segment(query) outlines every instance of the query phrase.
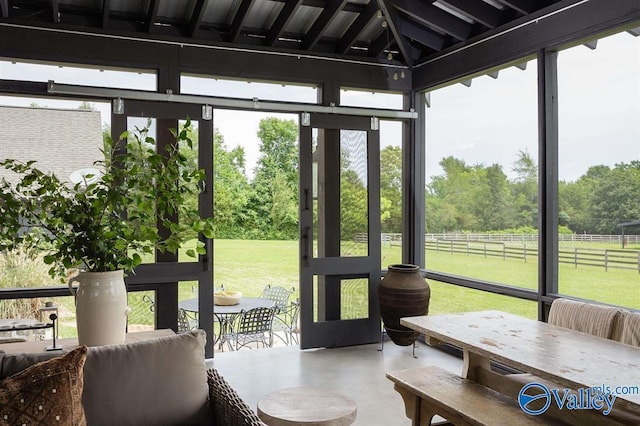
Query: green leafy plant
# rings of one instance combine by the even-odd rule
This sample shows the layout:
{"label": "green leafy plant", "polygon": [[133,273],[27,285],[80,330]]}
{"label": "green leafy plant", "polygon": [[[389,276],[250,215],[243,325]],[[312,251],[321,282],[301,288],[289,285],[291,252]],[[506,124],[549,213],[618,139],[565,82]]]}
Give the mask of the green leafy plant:
{"label": "green leafy plant", "polygon": [[[187,206],[200,193],[205,174],[183,151],[194,147],[190,137],[191,123],[188,119],[181,128],[172,132],[176,140],[174,144],[169,144],[164,152],[156,152],[156,142],[148,133],[148,127],[123,133],[116,143],[107,137],[104,151],[105,159],[94,164],[99,173],[84,175],[84,181],[73,185],[38,169],[33,161],[23,162],[11,159],[0,161],[1,166],[16,173],[20,180],[13,185],[3,178],[0,182],[0,249],[10,249],[20,242],[46,250],[45,262],[51,266],[49,274],[64,277],[70,268],[80,267],[88,271],[101,272],[122,269],[129,273],[142,262],[142,254],[155,250],[175,252],[181,245],[201,233],[208,238],[213,238],[213,223],[211,218],[200,218],[197,211]],[[191,258],[204,253],[204,244],[199,240],[196,248],[186,251]],[[19,232],[26,222],[32,227],[30,232]]]}

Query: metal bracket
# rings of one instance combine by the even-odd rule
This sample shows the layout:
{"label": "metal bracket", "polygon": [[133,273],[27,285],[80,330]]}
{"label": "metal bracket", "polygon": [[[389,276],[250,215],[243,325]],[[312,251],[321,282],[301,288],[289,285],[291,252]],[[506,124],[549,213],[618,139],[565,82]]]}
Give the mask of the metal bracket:
{"label": "metal bracket", "polygon": [[379,120],[377,117],[373,116],[372,118],[371,116],[371,130],[377,131],[378,129],[379,131]]}
{"label": "metal bracket", "polygon": [[301,125],[306,127],[309,126],[310,126],[310,113],[306,112],[302,112],[301,115]]}
{"label": "metal bracket", "polygon": [[121,98],[117,98],[112,100],[112,110],[113,114],[120,115],[124,114],[124,100]]}
{"label": "metal bracket", "polygon": [[213,108],[211,105],[205,104],[206,105],[202,105],[202,119],[206,121],[208,121],[212,120],[213,116]]}

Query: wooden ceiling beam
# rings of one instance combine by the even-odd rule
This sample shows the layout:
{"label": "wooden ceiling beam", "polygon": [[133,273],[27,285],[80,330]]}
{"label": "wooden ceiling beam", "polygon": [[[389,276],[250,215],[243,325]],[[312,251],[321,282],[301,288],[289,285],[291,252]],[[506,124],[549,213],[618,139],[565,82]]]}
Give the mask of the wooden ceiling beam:
{"label": "wooden ceiling beam", "polygon": [[398,30],[398,25],[399,17],[393,3],[389,0],[378,0],[378,4],[380,7],[387,22],[388,27],[392,34],[397,44],[401,54],[405,62],[409,67],[413,66],[414,61],[411,48],[408,42]]}
{"label": "wooden ceiling beam", "polygon": [[151,33],[154,27],[154,24],[156,20],[159,7],[159,0],[150,0],[149,8],[147,12],[147,15],[145,28],[147,33]]}
{"label": "wooden ceiling beam", "polygon": [[465,16],[490,28],[494,28],[501,24],[501,14],[500,10],[482,1],[474,0],[443,0],[442,2],[452,9]]}
{"label": "wooden ceiling beam", "polygon": [[320,39],[324,31],[334,20],[348,2],[348,0],[330,0],[327,5],[315,21],[303,39],[302,44],[302,48],[305,50],[311,50]]}
{"label": "wooden ceiling beam", "polygon": [[351,25],[340,39],[338,42],[337,52],[343,54],[347,53],[370,23],[372,19],[374,19],[378,10],[378,5],[375,0],[371,0],[365,9],[360,14]]}
{"label": "wooden ceiling beam", "polygon": [[377,57],[383,53],[387,49],[388,49],[394,40],[394,39],[389,37],[388,32],[384,31],[372,42],[369,48],[369,57]]}
{"label": "wooden ceiling beam", "polygon": [[203,19],[209,0],[197,0],[190,20],[189,27],[189,36],[193,38],[196,33],[199,29]]}
{"label": "wooden ceiling beam", "polygon": [[52,12],[52,22],[57,23],[61,22],[60,21],[60,17],[59,4],[58,0],[51,0]]}
{"label": "wooden ceiling beam", "polygon": [[438,51],[442,50],[447,40],[444,36],[432,30],[416,24],[412,21],[406,20],[401,18],[398,23],[399,28],[398,28],[401,33],[408,38],[413,40],[433,50]]}
{"label": "wooden ceiling beam", "polygon": [[276,43],[298,8],[301,4],[303,0],[292,0],[285,3],[268,33],[264,43],[268,46],[272,46]]}
{"label": "wooden ceiling beam", "polygon": [[394,4],[397,10],[410,17],[420,24],[428,26],[450,35],[456,39],[463,41],[468,39],[472,31],[472,26],[468,23],[456,17],[433,5],[424,3],[418,0],[396,0]]}
{"label": "wooden ceiling beam", "polygon": [[0,13],[3,18],[8,18],[9,16],[9,11],[8,0],[0,0]]}
{"label": "wooden ceiling beam", "polygon": [[520,13],[526,15],[533,12],[536,8],[535,0],[497,0],[502,4],[510,8],[515,10]]}
{"label": "wooden ceiling beam", "polygon": [[229,32],[228,41],[235,42],[239,36],[242,30],[244,23],[253,4],[253,0],[242,0],[235,15]]}
{"label": "wooden ceiling beam", "polygon": [[109,24],[110,6],[110,1],[112,0],[103,0],[102,15],[102,19],[101,24],[102,28],[108,28]]}

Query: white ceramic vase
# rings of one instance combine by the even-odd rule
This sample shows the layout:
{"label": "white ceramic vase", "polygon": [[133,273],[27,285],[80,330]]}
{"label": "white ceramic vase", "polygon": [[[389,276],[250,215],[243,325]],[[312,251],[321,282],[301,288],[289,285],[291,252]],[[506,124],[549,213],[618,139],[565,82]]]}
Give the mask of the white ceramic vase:
{"label": "white ceramic vase", "polygon": [[[106,272],[80,272],[78,276],[69,280],[69,287],[76,300],[76,317],[79,345],[95,346],[124,343],[126,330],[127,318],[130,310],[127,304],[127,294],[122,270]],[[74,283],[78,285],[77,291],[73,287]]]}

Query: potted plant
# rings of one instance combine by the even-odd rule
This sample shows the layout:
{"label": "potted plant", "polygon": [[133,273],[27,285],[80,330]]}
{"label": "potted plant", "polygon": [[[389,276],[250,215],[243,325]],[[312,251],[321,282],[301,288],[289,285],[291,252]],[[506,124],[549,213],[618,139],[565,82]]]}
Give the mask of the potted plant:
{"label": "potted plant", "polygon": [[[94,163],[95,171],[86,174],[75,184],[61,180],[53,174],[41,172],[33,161],[25,162],[9,159],[0,160],[0,166],[17,174],[18,182],[12,184],[4,178],[0,182],[0,250],[10,249],[21,243],[44,250],[46,263],[50,265],[50,275],[67,278],[69,285],[79,283],[76,298],[76,312],[79,342],[88,346],[124,342],[127,312],[124,273],[132,273],[142,261],[142,255],[151,254],[156,250],[174,252],[201,233],[207,238],[213,238],[213,218],[200,218],[194,205],[206,174],[187,153],[194,147],[190,136],[191,124],[188,119],[181,128],[172,132],[176,141],[168,146],[165,152],[156,152],[156,143],[145,128],[123,133],[117,142],[106,137],[103,160]],[[191,257],[204,253],[204,244],[198,240],[195,249],[186,250]],[[30,227],[29,232],[23,232],[25,223]],[[72,271],[76,268],[80,271],[76,278]]]}

